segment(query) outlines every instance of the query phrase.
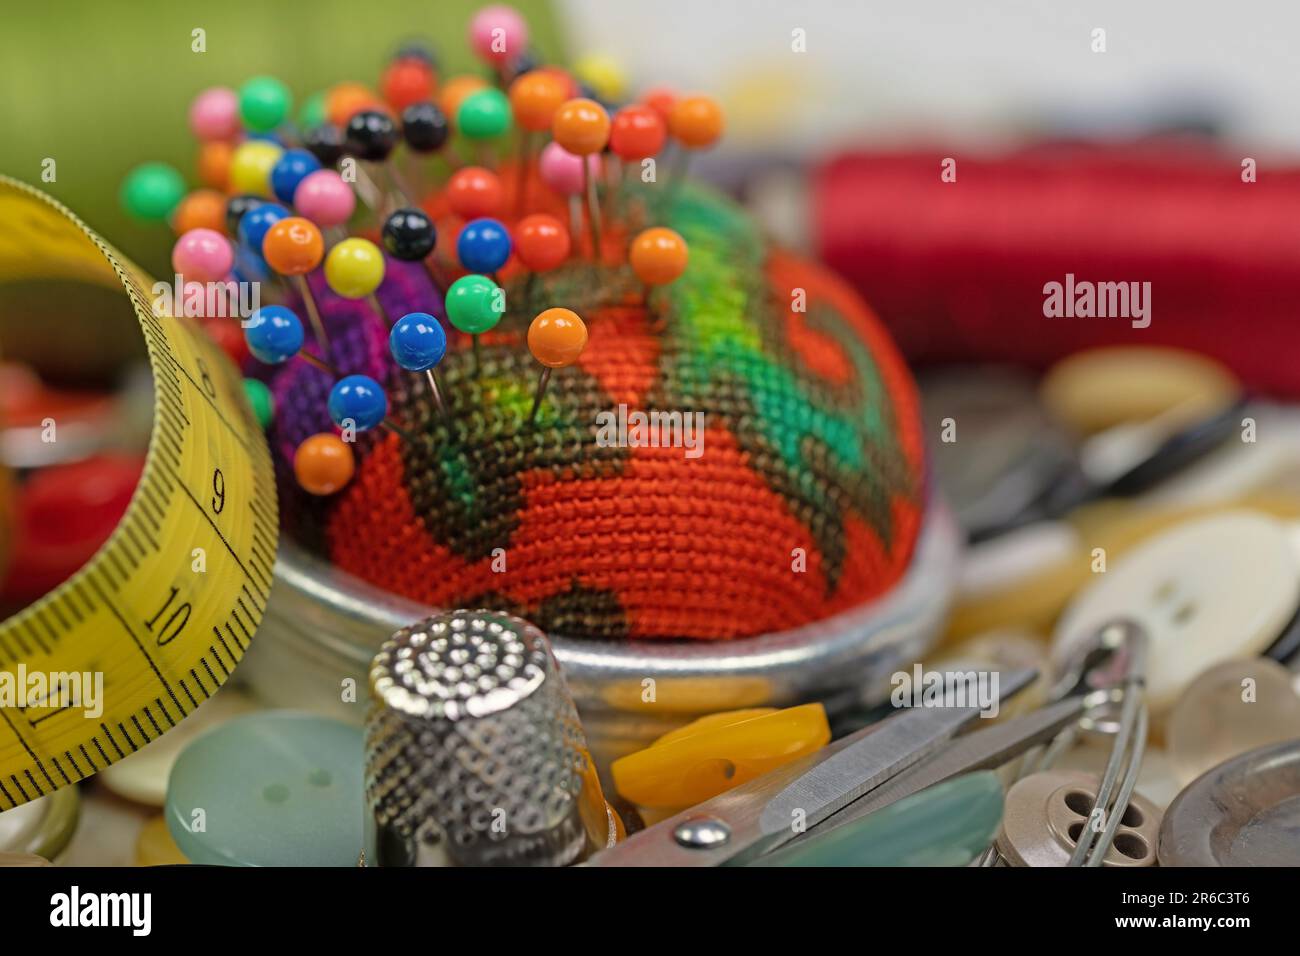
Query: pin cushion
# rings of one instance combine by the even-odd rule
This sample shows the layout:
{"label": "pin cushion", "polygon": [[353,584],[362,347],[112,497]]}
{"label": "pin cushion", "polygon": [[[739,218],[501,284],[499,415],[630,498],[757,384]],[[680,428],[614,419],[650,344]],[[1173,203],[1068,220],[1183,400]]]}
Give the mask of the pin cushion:
{"label": "pin cushion", "polygon": [[[404,436],[376,429],[355,436],[355,474],[344,490],[325,498],[309,496],[293,481],[293,450],[312,435],[332,429],[327,407],[333,380],[327,372],[300,361],[278,366],[269,382],[277,414],[268,435],[278,462],[285,529],[302,549],[396,596],[434,607],[491,607],[519,614],[553,635],[609,641],[734,640],[805,626],[887,595],[908,569],[916,548],[926,506],[923,445],[915,386],[895,347],[869,308],[828,271],[768,245],[746,213],[721,196],[690,185],[676,191],[644,186],[625,199],[631,213],[680,233],[690,249],[686,272],[648,300],[624,257],[630,236],[615,223],[605,232],[600,266],[577,254],[554,271],[532,275],[513,259],[500,271],[507,309],[497,325],[478,337],[478,371],[470,337],[446,324],[441,297],[420,265],[391,260],[377,297],[391,317],[427,311],[445,322],[450,346],[437,370],[448,415],[439,415],[423,375],[401,369],[390,356],[387,330],[364,301],[338,298],[318,275],[309,277],[337,367],[382,382]],[[525,343],[530,317],[555,304],[575,309],[586,322],[590,339],[576,364],[555,370],[533,423],[527,421],[539,370]],[[564,202],[535,181],[529,211],[566,216]],[[634,413],[665,412],[657,431]],[[430,203],[430,217],[446,221],[446,210]],[[440,246],[454,246],[454,235],[441,228]]]}

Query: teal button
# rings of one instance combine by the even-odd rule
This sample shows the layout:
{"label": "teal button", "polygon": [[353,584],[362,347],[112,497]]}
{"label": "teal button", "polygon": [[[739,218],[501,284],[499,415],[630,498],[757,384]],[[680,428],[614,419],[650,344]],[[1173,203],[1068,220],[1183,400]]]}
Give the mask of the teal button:
{"label": "teal button", "polygon": [[796,845],[775,852],[758,860],[759,865],[815,867],[859,866],[864,867],[905,866],[968,866],[992,841],[1002,820],[1003,790],[995,773],[981,771],[949,780],[823,834],[814,835]]}
{"label": "teal button", "polygon": [[238,866],[356,866],[364,842],[363,746],[361,729],[326,718],[288,711],[265,711],[234,719],[194,740],[180,755],[170,773],[165,811],[168,827],[179,849],[194,864]]}

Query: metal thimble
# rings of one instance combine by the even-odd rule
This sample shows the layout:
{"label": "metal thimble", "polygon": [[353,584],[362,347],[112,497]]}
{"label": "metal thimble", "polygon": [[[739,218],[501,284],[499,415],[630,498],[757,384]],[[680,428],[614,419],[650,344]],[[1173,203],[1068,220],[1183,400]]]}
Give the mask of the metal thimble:
{"label": "metal thimble", "polygon": [[565,865],[583,858],[595,833],[607,826],[607,811],[591,764],[577,712],[543,632],[522,619],[490,610],[456,610],[433,616],[394,633],[371,663],[370,680],[373,704],[366,721],[366,795],[379,830],[406,840],[427,841],[432,827],[441,836],[447,856],[460,865]]}

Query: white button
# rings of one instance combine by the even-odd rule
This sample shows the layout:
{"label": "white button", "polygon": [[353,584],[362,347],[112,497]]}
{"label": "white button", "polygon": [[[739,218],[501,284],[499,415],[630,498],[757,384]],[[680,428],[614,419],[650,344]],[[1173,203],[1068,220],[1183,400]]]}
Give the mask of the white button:
{"label": "white button", "polygon": [[1287,524],[1256,512],[1232,511],[1181,524],[1143,543],[1110,567],[1075,597],[1056,627],[1052,659],[1060,663],[1083,640],[1107,621],[1127,616],[1146,627],[1150,641],[1147,675],[1147,700],[1154,714],[1167,710],[1198,673],[1221,661],[1260,654],[1275,640],[1296,613],[1300,597],[1300,565]]}

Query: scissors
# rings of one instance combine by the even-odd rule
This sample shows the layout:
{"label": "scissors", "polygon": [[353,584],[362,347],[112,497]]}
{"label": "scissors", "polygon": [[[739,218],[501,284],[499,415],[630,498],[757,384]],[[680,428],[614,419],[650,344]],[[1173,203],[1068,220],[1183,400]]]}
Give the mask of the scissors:
{"label": "scissors", "polygon": [[[745,865],[795,841],[822,835],[931,786],[964,773],[996,767],[1055,737],[1113,695],[1080,673],[1057,700],[1029,714],[957,737],[981,712],[979,705],[909,708],[832,743],[820,750],[632,835],[586,861],[590,866],[704,866]],[[1024,669],[1001,675],[999,700],[1008,699],[1037,678],[1036,670]]]}

